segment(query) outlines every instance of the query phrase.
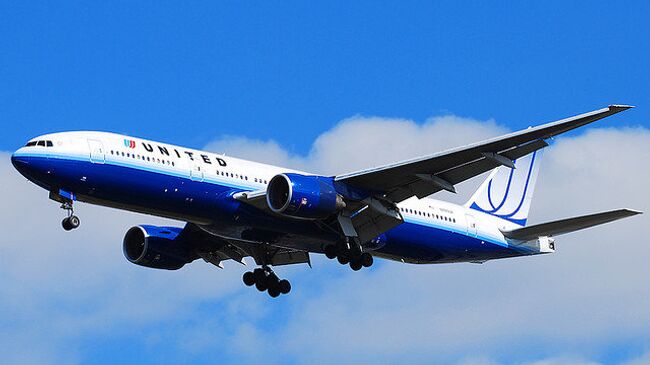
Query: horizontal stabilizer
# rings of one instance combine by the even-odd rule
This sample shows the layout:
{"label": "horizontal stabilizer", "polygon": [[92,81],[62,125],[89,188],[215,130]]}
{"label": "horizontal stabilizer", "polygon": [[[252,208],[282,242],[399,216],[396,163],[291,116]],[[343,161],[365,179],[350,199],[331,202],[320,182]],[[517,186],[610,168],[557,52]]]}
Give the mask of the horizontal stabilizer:
{"label": "horizontal stabilizer", "polygon": [[549,236],[555,236],[580,230],[642,213],[643,212],[626,209],[617,210],[576,217],[550,222],[502,232],[506,238],[521,241],[526,241],[535,240],[540,237]]}

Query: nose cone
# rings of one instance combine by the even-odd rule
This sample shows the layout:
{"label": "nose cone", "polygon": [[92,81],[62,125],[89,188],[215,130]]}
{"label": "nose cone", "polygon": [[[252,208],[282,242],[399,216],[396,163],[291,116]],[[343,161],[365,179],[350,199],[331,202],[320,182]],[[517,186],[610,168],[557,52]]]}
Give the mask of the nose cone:
{"label": "nose cone", "polygon": [[23,156],[18,152],[21,150],[17,150],[11,157],[11,161],[13,165],[18,171],[22,173],[26,170],[27,166],[29,163],[27,157]]}

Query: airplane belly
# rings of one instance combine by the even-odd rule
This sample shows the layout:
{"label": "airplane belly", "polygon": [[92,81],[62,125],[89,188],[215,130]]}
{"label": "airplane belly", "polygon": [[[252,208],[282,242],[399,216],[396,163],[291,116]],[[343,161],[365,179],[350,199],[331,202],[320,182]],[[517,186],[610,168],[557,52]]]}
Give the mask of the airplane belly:
{"label": "airplane belly", "polygon": [[482,261],[522,255],[504,245],[477,237],[473,237],[468,235],[439,227],[428,226],[406,222],[401,225],[385,233],[386,239],[385,245],[377,251],[379,256],[394,260],[412,263],[445,263]]}

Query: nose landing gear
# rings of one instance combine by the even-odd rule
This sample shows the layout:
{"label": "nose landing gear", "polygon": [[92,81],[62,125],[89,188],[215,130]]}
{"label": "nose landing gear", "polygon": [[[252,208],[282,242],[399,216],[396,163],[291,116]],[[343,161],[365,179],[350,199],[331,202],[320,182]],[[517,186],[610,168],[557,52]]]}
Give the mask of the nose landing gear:
{"label": "nose landing gear", "polygon": [[64,230],[69,231],[78,228],[80,224],[80,219],[74,215],[74,210],[71,202],[65,202],[61,204],[61,208],[67,211],[68,216],[62,220],[62,226]]}
{"label": "nose landing gear", "polygon": [[271,297],[275,298],[282,294],[288,294],[291,290],[291,285],[289,281],[285,279],[279,279],[278,277],[271,268],[267,266],[263,266],[263,267],[244,273],[243,278],[243,282],[248,286],[254,286],[260,291],[268,291],[268,293]]}

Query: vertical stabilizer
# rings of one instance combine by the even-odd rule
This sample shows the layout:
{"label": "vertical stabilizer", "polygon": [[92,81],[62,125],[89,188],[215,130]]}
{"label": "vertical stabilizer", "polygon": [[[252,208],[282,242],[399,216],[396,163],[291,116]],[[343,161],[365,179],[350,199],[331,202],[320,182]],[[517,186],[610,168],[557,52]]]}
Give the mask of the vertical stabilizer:
{"label": "vertical stabilizer", "polygon": [[538,150],[515,161],[515,169],[504,166],[500,166],[493,171],[465,205],[468,207],[504,219],[521,226],[525,226],[528,215],[542,155],[542,151]]}

